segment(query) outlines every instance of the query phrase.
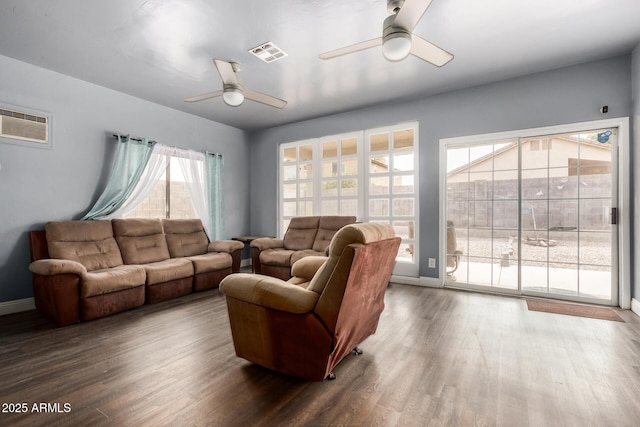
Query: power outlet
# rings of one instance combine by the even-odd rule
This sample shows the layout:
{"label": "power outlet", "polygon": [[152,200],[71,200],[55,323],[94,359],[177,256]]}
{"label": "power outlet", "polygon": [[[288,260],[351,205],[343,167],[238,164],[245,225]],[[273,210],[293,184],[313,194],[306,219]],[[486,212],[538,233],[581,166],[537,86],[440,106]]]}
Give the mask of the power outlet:
{"label": "power outlet", "polygon": [[428,268],[436,268],[436,259],[434,258],[429,258],[428,261]]}

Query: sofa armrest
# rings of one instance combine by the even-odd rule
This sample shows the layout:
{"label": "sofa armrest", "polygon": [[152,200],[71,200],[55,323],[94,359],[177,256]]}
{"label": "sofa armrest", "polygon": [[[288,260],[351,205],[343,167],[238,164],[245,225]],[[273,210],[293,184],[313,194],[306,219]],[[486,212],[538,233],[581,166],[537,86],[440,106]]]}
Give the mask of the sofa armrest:
{"label": "sofa armrest", "polygon": [[240,249],[240,250],[244,248],[244,244],[242,242],[234,240],[218,240],[209,243],[208,248],[208,252],[223,252],[231,254],[235,251]]}
{"label": "sofa armrest", "polygon": [[262,237],[264,238],[259,238],[252,241],[250,245],[253,248],[257,248],[262,251],[263,250],[277,248],[284,248],[284,241],[281,239],[272,238],[268,237]]}
{"label": "sofa armrest", "polygon": [[75,274],[82,277],[86,275],[87,271],[83,265],[76,261],[60,259],[42,259],[33,262],[29,265],[29,269],[32,273],[46,276],[69,273],[67,274]]}
{"label": "sofa armrest", "polygon": [[293,264],[291,272],[292,276],[300,278],[307,282],[311,281],[311,280],[319,269],[324,265],[328,258],[321,256],[307,256],[297,261]]}
{"label": "sofa armrest", "polygon": [[225,277],[220,284],[219,290],[228,297],[260,306],[296,314],[300,314],[309,312],[313,310],[319,297],[316,293],[273,277],[254,274],[242,273],[237,273]]}

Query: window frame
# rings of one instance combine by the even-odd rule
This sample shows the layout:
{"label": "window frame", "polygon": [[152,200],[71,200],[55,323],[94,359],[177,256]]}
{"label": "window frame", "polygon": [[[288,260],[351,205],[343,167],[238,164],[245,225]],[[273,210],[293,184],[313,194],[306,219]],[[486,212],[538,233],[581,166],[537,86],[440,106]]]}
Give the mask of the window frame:
{"label": "window frame", "polygon": [[[278,194],[277,217],[277,235],[282,238],[287,229],[291,217],[307,215],[355,215],[358,221],[387,222],[394,226],[394,221],[413,221],[413,238],[403,237],[402,245],[413,245],[411,262],[398,258],[394,274],[406,276],[417,277],[419,272],[419,146],[419,122],[413,121],[393,125],[278,144],[278,165],[277,182]],[[369,161],[371,153],[368,137],[383,132],[389,133],[389,146],[387,151],[391,168],[395,162],[394,155],[413,154],[412,169],[400,171],[390,170],[383,174],[388,177],[389,189],[388,194],[383,197],[387,199],[389,204],[389,213],[384,217],[370,215],[369,202],[380,197],[370,195],[370,177],[377,177],[369,171]],[[413,215],[406,216],[393,215],[394,200],[413,198]],[[394,177],[413,176],[413,191],[408,193],[393,193]],[[410,129],[413,133],[412,145],[408,147],[393,147],[394,133]],[[345,179],[355,179],[357,191],[355,196],[342,197],[341,182]],[[342,165],[344,161],[356,159],[357,173],[353,175],[342,175]],[[323,162],[332,161],[337,163],[336,176],[322,176]],[[342,154],[342,141],[356,138],[356,153]],[[322,196],[323,182],[337,181],[336,195]],[[323,213],[322,200],[337,200],[337,213]],[[336,155],[323,158],[323,144],[337,141]],[[341,211],[341,200],[356,200],[357,205],[355,213]],[[308,197],[300,197],[300,184],[312,183],[312,195]],[[312,164],[311,178],[300,178],[300,166]],[[310,146],[312,151],[310,160],[300,158],[300,148],[304,146]],[[295,148],[296,157],[292,160],[285,160],[285,152]],[[295,170],[295,177],[285,180],[292,172],[285,172],[285,167],[292,167],[291,171]],[[295,183],[295,195],[291,197],[293,187],[284,187]],[[300,203],[307,203],[302,210]],[[307,212],[310,205],[311,212]]]}

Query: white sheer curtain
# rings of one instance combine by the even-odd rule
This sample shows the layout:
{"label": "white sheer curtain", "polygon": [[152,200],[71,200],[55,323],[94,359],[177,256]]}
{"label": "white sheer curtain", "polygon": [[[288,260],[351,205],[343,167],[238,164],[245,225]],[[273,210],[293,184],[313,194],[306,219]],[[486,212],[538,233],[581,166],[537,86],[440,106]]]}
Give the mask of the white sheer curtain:
{"label": "white sheer curtain", "polygon": [[165,146],[160,144],[155,144],[147,165],[142,174],[138,183],[127,200],[122,205],[122,206],[110,214],[104,216],[98,219],[103,219],[122,218],[133,211],[149,194],[155,187],[158,181],[166,169],[168,156],[173,154],[176,149],[172,147]]}
{"label": "white sheer curtain", "polygon": [[224,238],[224,234],[223,191],[223,169],[224,165],[223,156],[220,154],[206,151],[205,156],[205,175],[207,184],[208,208],[209,219],[212,229],[212,233],[215,239],[220,239]]}
{"label": "white sheer curtain", "polygon": [[[156,143],[151,154],[147,165],[142,174],[138,183],[122,206],[111,213],[96,219],[102,219],[123,218],[135,210],[147,197],[155,187],[167,167],[170,156],[177,158],[185,180],[196,215],[202,220],[204,230],[211,241],[221,238],[223,228],[221,207],[222,203],[222,157],[218,155],[209,155],[215,158],[214,167],[205,165],[205,153],[171,147]],[[211,194],[207,194],[208,190]]]}
{"label": "white sheer curtain", "polygon": [[177,157],[190,194],[192,203],[195,211],[202,221],[205,232],[212,242],[218,237],[214,235],[211,224],[206,192],[206,178],[204,164],[204,153],[190,150],[176,149],[174,155]]}

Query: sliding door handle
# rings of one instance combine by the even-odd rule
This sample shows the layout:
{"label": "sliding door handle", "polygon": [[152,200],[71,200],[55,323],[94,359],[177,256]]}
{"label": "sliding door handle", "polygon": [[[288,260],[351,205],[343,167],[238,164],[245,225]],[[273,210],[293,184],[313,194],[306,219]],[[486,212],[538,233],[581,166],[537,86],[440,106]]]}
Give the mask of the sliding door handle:
{"label": "sliding door handle", "polygon": [[617,208],[615,207],[610,207],[609,211],[610,223],[610,224],[615,225],[616,225],[618,220],[617,215]]}

